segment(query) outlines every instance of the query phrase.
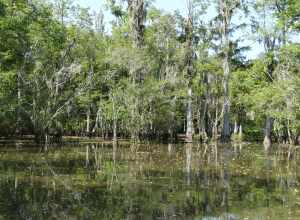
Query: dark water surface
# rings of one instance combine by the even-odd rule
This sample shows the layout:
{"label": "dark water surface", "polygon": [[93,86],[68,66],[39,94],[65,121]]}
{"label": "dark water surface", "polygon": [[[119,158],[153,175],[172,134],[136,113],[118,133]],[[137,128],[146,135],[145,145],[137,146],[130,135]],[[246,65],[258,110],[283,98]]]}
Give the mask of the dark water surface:
{"label": "dark water surface", "polygon": [[0,146],[0,220],[19,219],[71,219],[90,220],[88,219],[165,220],[262,220],[267,219],[271,220],[300,219],[300,160],[297,149],[280,148],[276,147],[269,152],[265,152],[262,146],[249,144],[245,145],[238,144],[225,146],[207,145],[135,145],[124,144],[117,147],[107,144],[67,144],[62,147],[50,147],[47,152],[41,147],[32,147],[27,144],[2,144]]}

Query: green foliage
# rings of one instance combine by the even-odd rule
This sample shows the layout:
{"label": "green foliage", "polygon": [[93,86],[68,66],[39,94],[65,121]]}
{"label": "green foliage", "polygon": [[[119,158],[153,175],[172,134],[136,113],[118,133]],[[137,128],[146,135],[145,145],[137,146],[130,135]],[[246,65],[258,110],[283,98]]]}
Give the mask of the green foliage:
{"label": "green foliage", "polygon": [[[219,29],[222,13],[245,6],[249,9],[251,4],[240,5],[238,1],[227,2],[217,16],[209,21],[205,18],[211,6],[205,1],[189,1],[188,19],[177,13],[167,13],[154,7],[150,1],[144,1],[143,10],[139,10],[139,5],[128,5],[127,1],[107,1],[107,5],[116,19],[113,23],[109,34],[105,33],[103,14],[93,15],[89,9],[76,6],[72,0],[40,1],[16,1],[0,0],[0,134],[6,136],[17,134],[33,134],[43,142],[47,136],[55,138],[64,135],[95,135],[111,136],[114,131],[121,137],[146,138],[157,138],[176,137],[176,133],[185,133],[187,121],[187,105],[191,107],[194,132],[199,139],[218,138],[221,130],[224,116],[224,101],[226,97],[224,85],[224,49]],[[264,45],[265,51],[258,59],[246,62],[244,54],[248,47],[241,47],[241,39],[233,40],[232,32],[246,26],[229,17],[231,30],[225,31],[229,40],[226,50],[230,72],[228,79],[230,90],[230,109],[229,116],[232,125],[234,121],[242,125],[245,139],[258,139],[262,137],[265,117],[274,118],[274,130],[277,138],[289,136],[296,144],[299,134],[299,96],[299,45],[288,41],[290,34],[298,31],[298,0],[278,1],[258,1],[250,12],[256,40]],[[221,9],[218,1],[213,4],[217,9]],[[192,89],[192,98],[188,93],[188,88]]]}

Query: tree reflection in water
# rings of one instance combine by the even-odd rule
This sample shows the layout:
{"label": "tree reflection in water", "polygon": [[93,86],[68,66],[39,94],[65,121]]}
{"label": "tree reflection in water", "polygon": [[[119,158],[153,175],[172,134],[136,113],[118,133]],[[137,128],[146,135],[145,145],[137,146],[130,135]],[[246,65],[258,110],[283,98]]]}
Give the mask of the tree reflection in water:
{"label": "tree reflection in water", "polygon": [[300,219],[299,206],[300,202],[299,181],[299,155],[296,148],[276,147],[264,151],[263,147],[250,144],[244,145],[240,143],[224,146],[215,144],[185,144],[151,145],[105,144],[91,143],[84,145],[76,145],[70,144],[59,148],[51,147],[46,151],[42,152],[25,144],[15,147],[4,146],[0,151],[0,219],[127,219],[131,220],[140,219],[166,219],[170,220],[185,219],[199,219],[203,220],[222,219]]}

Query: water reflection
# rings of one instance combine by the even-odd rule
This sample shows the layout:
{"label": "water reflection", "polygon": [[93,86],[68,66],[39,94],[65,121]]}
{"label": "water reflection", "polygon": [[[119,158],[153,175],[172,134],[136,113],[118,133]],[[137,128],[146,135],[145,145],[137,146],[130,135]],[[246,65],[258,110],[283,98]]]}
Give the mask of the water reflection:
{"label": "water reflection", "polygon": [[261,146],[236,144],[224,146],[216,144],[154,145],[104,144],[91,143],[84,145],[67,145],[61,148],[50,148],[45,152],[41,152],[35,148],[24,145],[0,148],[0,219],[158,219],[176,220],[181,219],[219,220],[238,219],[299,219],[300,194],[299,190],[299,156],[297,150],[282,147],[274,148],[264,151]]}

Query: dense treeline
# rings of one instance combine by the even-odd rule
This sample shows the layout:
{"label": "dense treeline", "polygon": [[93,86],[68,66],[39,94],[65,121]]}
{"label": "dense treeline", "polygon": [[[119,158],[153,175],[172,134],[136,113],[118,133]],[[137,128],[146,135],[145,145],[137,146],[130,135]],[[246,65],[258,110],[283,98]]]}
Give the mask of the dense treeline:
{"label": "dense treeline", "polygon": [[[146,139],[168,139],[175,140],[178,134],[184,133],[188,142],[193,139],[204,141],[220,139],[226,141],[233,139],[263,140],[267,147],[273,142],[297,144],[300,136],[300,44],[295,42],[299,41],[300,20],[300,2],[296,0],[258,0],[254,1],[230,0],[187,0],[186,16],[178,12],[168,13],[155,8],[150,0],[106,1],[106,5],[115,18],[110,27],[105,27],[103,12],[92,13],[89,9],[79,7],[71,0],[44,1],[40,0],[0,0],[0,135],[6,137],[20,135],[34,135],[38,142],[60,141],[63,135],[112,137],[115,139],[119,137],[130,138],[135,141]],[[256,59],[248,60],[244,57],[250,47],[241,47],[246,36],[250,42],[257,42],[265,51]]]}

